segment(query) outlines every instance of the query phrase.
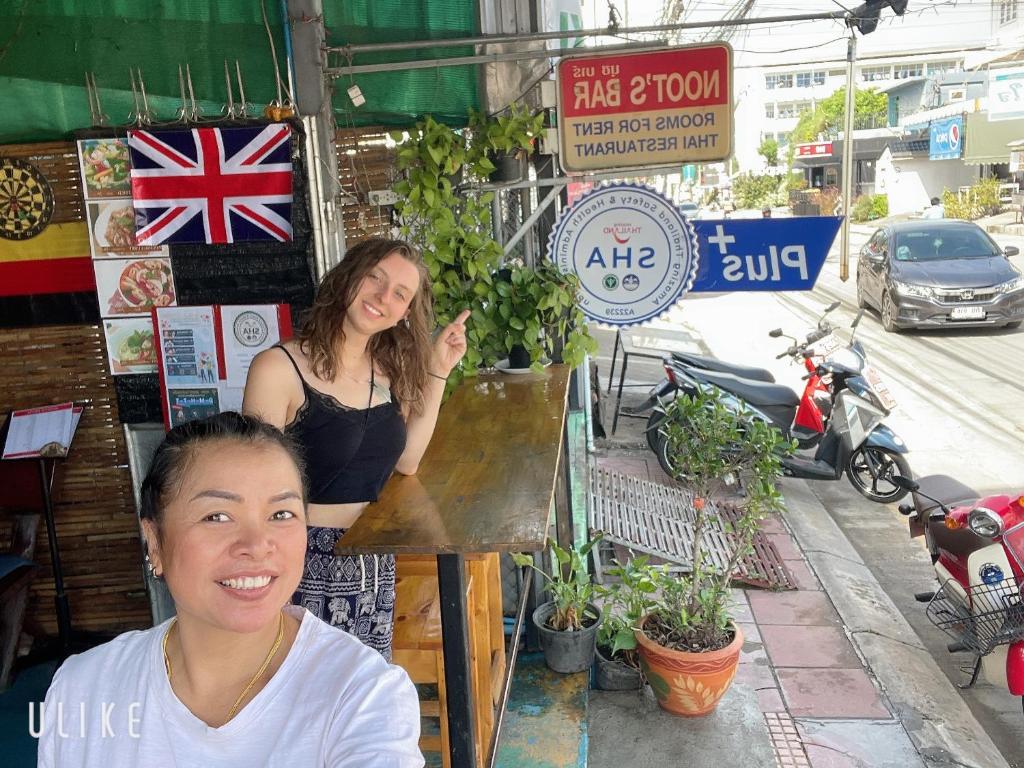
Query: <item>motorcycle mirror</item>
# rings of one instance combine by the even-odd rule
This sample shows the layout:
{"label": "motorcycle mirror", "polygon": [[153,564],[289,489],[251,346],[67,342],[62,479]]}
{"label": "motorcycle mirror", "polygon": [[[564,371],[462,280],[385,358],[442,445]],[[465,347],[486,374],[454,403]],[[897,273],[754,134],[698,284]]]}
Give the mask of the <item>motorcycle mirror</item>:
{"label": "motorcycle mirror", "polygon": [[918,483],[911,479],[900,475],[895,475],[891,477],[891,482],[900,488],[905,491],[914,492],[918,491],[920,487]]}
{"label": "motorcycle mirror", "polygon": [[833,311],[841,306],[841,302],[837,300],[829,305],[825,310],[825,314],[829,313]]}
{"label": "motorcycle mirror", "polygon": [[768,335],[772,338],[777,338],[781,337],[783,332],[781,328],[777,328],[771,330]]}
{"label": "motorcycle mirror", "polygon": [[856,328],[859,324],[865,312],[865,309],[861,308],[855,318],[851,324],[851,328]]}

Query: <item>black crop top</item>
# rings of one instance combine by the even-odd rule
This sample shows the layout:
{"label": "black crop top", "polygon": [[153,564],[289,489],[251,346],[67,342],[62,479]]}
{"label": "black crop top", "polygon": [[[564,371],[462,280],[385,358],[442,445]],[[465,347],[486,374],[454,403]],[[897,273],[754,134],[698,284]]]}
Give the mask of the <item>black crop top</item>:
{"label": "black crop top", "polygon": [[[320,392],[307,383],[291,355],[283,346],[278,345],[291,361],[302,384],[305,400],[292,422],[283,430],[298,443],[305,460],[310,504],[336,504],[375,501],[394,468],[406,445],[406,425],[395,400],[375,406],[359,409],[344,405],[328,394]],[[371,404],[374,384],[371,365]]]}

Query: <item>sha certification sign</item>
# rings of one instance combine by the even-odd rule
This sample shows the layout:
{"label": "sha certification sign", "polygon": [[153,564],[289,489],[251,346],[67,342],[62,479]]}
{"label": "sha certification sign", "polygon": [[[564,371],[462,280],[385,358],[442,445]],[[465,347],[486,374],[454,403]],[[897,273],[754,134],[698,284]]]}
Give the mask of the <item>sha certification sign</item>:
{"label": "sha certification sign", "polygon": [[549,256],[563,272],[576,274],[580,278],[581,308],[589,319],[611,326],[632,326],[660,316],[676,303],[692,285],[698,266],[697,238],[693,226],[665,196],[646,186],[616,183],[589,192],[561,214],[549,239]]}

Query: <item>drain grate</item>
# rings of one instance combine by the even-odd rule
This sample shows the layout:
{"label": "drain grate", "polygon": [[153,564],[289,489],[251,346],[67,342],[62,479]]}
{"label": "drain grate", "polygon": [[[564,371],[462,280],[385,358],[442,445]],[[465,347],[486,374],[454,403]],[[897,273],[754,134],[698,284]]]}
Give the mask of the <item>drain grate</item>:
{"label": "drain grate", "polygon": [[805,750],[794,721],[788,713],[765,713],[764,716],[776,758],[776,764],[778,768],[811,768],[811,764]]}
{"label": "drain grate", "polygon": [[[591,492],[590,529],[604,531],[606,540],[675,563],[678,570],[687,571],[692,563],[693,542],[690,526],[695,514],[692,495],[685,490],[598,468],[591,473]],[[768,588],[794,589],[795,585],[775,547],[762,532],[754,535],[752,552],[741,559],[734,574],[736,580],[750,585]],[[727,503],[716,504],[720,515],[713,515],[704,536],[712,564],[720,570],[726,568],[733,535],[727,528],[740,514],[736,507]]]}

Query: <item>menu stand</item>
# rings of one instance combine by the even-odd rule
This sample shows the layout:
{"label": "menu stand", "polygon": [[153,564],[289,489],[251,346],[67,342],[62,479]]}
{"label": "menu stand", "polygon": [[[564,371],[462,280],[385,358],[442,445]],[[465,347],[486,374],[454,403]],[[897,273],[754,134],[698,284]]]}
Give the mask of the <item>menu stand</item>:
{"label": "menu stand", "polygon": [[[25,496],[31,495],[42,502],[42,512],[45,519],[55,592],[54,597],[58,629],[59,649],[62,658],[71,653],[72,629],[70,607],[65,588],[63,568],[56,531],[52,488],[57,473],[58,461],[65,458],[70,447],[70,438],[67,445],[57,442],[48,442],[35,450],[13,455],[5,455],[4,461],[24,465],[34,461],[37,467],[36,475],[39,487],[39,496],[22,492]],[[0,445],[6,444],[14,416],[24,412],[8,414],[0,434]],[[82,407],[75,407],[71,432],[73,438]]]}

